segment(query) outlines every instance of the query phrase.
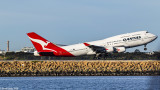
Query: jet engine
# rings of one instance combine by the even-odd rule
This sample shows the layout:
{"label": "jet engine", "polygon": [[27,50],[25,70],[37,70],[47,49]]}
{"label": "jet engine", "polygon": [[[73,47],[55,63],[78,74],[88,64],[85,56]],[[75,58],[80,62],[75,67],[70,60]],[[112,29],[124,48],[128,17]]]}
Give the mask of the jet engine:
{"label": "jet engine", "polygon": [[126,51],[125,47],[115,47],[117,52],[119,53],[124,52]]}
{"label": "jet engine", "polygon": [[107,49],[106,47],[106,52],[109,53],[111,53],[115,51],[115,48],[113,47],[108,47]]}
{"label": "jet engine", "polygon": [[125,47],[108,47],[107,49],[106,47],[106,52],[110,53],[114,52],[113,53],[119,52],[117,53],[125,52],[126,51]]}

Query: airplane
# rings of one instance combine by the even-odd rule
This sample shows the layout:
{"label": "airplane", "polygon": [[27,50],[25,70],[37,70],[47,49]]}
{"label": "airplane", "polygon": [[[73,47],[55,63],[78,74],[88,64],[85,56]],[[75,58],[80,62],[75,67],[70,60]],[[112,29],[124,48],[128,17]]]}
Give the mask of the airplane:
{"label": "airplane", "polygon": [[102,55],[106,55],[109,53],[118,53],[125,52],[127,48],[130,48],[144,45],[144,50],[147,50],[146,45],[157,39],[158,36],[154,35],[155,34],[150,33],[147,31],[140,31],[136,32],[124,34],[119,35],[108,38],[101,40],[89,42],[80,43],[80,44],[69,45],[65,46],[66,45],[60,46],[50,42],[34,32],[27,33],[28,36],[32,43],[36,49],[37,51],[34,52],[34,55],[37,56],[57,56],[72,57],[86,55],[95,55],[95,57],[101,57]]}

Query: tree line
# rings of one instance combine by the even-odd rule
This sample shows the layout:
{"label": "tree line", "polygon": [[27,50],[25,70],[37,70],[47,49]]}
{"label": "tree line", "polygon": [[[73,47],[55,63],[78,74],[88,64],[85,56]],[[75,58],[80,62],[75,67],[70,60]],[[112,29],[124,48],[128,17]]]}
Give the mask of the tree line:
{"label": "tree line", "polygon": [[[62,57],[46,56],[38,57],[33,55],[33,53],[17,52],[7,52],[6,54],[2,55],[0,55],[0,60],[92,60],[96,59],[94,57],[94,55],[89,56],[85,56],[71,57]],[[108,55],[104,57],[106,58],[100,58],[98,59],[111,60],[160,60],[160,52],[153,52],[155,53],[150,55],[143,52],[135,52],[129,53],[131,52],[127,52],[125,53],[120,53],[106,54]]]}

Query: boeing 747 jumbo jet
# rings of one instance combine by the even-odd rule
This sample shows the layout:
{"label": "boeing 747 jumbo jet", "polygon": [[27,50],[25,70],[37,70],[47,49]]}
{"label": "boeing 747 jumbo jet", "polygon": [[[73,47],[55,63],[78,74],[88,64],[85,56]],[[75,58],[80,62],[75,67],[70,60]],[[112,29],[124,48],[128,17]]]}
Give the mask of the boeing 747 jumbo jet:
{"label": "boeing 747 jumbo jet", "polygon": [[95,55],[98,57],[105,54],[110,53],[119,52],[125,52],[127,48],[130,48],[139,46],[144,45],[144,50],[147,50],[146,45],[151,42],[155,40],[157,37],[157,36],[146,31],[138,31],[140,32],[136,32],[119,35],[108,38],[101,40],[89,42],[85,42],[85,43],[71,45],[65,46],[60,46],[52,43],[35,33],[34,32],[28,33],[26,34],[28,35],[30,39],[37,51],[34,52],[34,55],[37,56],[66,56],[71,57],[75,56],[88,55]]}

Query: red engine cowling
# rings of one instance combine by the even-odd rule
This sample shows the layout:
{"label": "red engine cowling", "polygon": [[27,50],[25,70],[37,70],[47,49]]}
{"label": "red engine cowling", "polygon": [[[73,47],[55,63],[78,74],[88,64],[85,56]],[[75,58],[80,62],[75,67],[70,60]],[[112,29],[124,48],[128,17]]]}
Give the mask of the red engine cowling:
{"label": "red engine cowling", "polygon": [[115,51],[115,48],[113,47],[108,47],[107,49],[106,47],[106,52],[109,53],[111,53]]}
{"label": "red engine cowling", "polygon": [[119,53],[124,52],[126,51],[125,47],[115,47],[117,52]]}

